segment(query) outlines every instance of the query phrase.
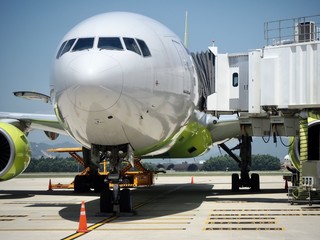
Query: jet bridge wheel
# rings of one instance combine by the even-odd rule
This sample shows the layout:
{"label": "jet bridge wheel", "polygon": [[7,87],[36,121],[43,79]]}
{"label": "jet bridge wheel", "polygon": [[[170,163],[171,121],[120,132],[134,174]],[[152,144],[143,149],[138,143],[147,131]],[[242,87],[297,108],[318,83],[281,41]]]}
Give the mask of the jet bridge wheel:
{"label": "jet bridge wheel", "polygon": [[103,189],[100,195],[100,212],[103,213],[113,213],[113,192],[109,189]]}
{"label": "jet bridge wheel", "polygon": [[251,191],[256,192],[260,191],[260,181],[259,174],[254,173],[252,174],[251,175]]}
{"label": "jet bridge wheel", "polygon": [[240,185],[241,185],[240,183],[239,174],[234,173],[233,175],[232,173],[232,191],[235,192],[239,191]]}
{"label": "jet bridge wheel", "polygon": [[130,189],[126,188],[120,191],[119,208],[120,212],[124,212],[127,213],[132,212],[132,199]]}

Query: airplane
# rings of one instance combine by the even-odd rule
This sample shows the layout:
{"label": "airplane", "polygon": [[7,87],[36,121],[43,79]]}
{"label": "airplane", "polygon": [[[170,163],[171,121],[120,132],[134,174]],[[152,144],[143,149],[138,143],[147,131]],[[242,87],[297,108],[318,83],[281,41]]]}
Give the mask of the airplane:
{"label": "airplane", "polygon": [[[125,12],[111,12],[94,16],[78,24],[65,35],[56,51],[50,84],[50,96],[34,92],[21,91],[13,93],[18,97],[41,100],[52,104],[54,114],[10,113],[0,112],[0,181],[10,180],[24,171],[28,165],[31,155],[28,133],[33,130],[43,130],[50,139],[54,140],[61,134],[70,136],[82,146],[85,166],[90,168],[90,176],[75,176],[75,190],[81,191],[88,184],[101,193],[100,198],[100,212],[112,212],[115,204],[119,206],[121,212],[132,212],[132,201],[129,189],[120,189],[121,177],[121,163],[125,161],[133,163],[133,158],[162,157],[179,158],[189,158],[204,154],[212,145],[240,135],[239,120],[220,120],[199,110],[198,76],[191,55],[177,35],[156,20],[138,14]],[[107,179],[98,175],[98,165],[104,159],[108,159],[111,169]],[[108,187],[108,183],[113,183],[113,191]]]}

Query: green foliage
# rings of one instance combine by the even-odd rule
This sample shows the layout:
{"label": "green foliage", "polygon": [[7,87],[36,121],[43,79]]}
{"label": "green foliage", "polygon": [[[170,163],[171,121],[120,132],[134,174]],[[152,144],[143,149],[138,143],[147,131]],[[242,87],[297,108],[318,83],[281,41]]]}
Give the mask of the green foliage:
{"label": "green foliage", "polygon": [[[59,157],[53,158],[45,158],[43,157],[39,159],[32,159],[28,167],[25,172],[78,172],[83,170],[83,167],[76,162],[73,158],[63,158]],[[200,170],[209,171],[235,171],[239,170],[238,164],[230,157],[227,155],[222,156],[212,157],[205,162]],[[252,155],[252,163],[251,170],[257,171],[274,170],[280,170],[280,160],[276,157],[269,155]],[[144,162],[141,164],[147,169],[152,171],[157,170],[157,166],[152,163]]]}
{"label": "green foliage", "polygon": [[258,170],[262,171],[267,170],[280,170],[281,167],[280,160],[279,158],[269,155],[265,154],[260,155],[260,154],[256,155],[253,155],[252,164],[252,170]]}
{"label": "green foliage", "polygon": [[[226,171],[227,169],[230,171],[235,171],[239,170],[238,164],[230,157],[228,155],[224,155],[222,156],[212,157],[203,164],[202,169],[202,170],[207,171]],[[252,161],[251,170],[257,171],[274,170],[279,170],[280,168],[280,160],[276,157],[269,155],[253,155],[252,157]]]}
{"label": "green foliage", "polygon": [[207,171],[226,171],[227,169],[230,171],[235,171],[239,169],[238,165],[237,164],[232,158],[227,155],[222,155],[224,156],[211,157],[209,160],[205,161],[202,167],[202,170]]}
{"label": "green foliage", "polygon": [[25,172],[76,172],[80,171],[80,173],[83,169],[83,167],[76,162],[73,158],[62,158],[58,157],[54,158],[46,158],[42,157],[39,159],[31,159],[30,163]]}

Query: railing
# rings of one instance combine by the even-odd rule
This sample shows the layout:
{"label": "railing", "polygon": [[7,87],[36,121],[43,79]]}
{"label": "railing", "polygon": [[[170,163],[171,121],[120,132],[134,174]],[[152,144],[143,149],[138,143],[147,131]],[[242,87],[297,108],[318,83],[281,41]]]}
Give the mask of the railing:
{"label": "railing", "polygon": [[310,16],[297,18],[280,20],[267,22],[264,25],[264,37],[266,41],[266,46],[274,45],[272,46],[278,45],[282,45],[287,44],[308,42],[319,41],[320,35],[320,15],[313,15],[315,16]]}

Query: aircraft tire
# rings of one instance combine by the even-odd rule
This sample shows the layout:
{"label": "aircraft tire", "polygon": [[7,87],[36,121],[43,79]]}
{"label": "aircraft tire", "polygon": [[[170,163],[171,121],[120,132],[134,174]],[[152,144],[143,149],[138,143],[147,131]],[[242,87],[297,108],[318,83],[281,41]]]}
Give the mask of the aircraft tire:
{"label": "aircraft tire", "polygon": [[240,186],[240,182],[239,175],[237,174],[232,174],[232,191],[235,192],[239,191]]}
{"label": "aircraft tire", "polygon": [[113,213],[113,192],[109,189],[103,189],[100,195],[100,212],[105,213]]}
{"label": "aircraft tire", "polygon": [[121,189],[120,195],[120,199],[119,204],[120,204],[119,208],[120,212],[125,212],[127,213],[132,212],[132,199],[130,189],[126,188],[122,190]]}

